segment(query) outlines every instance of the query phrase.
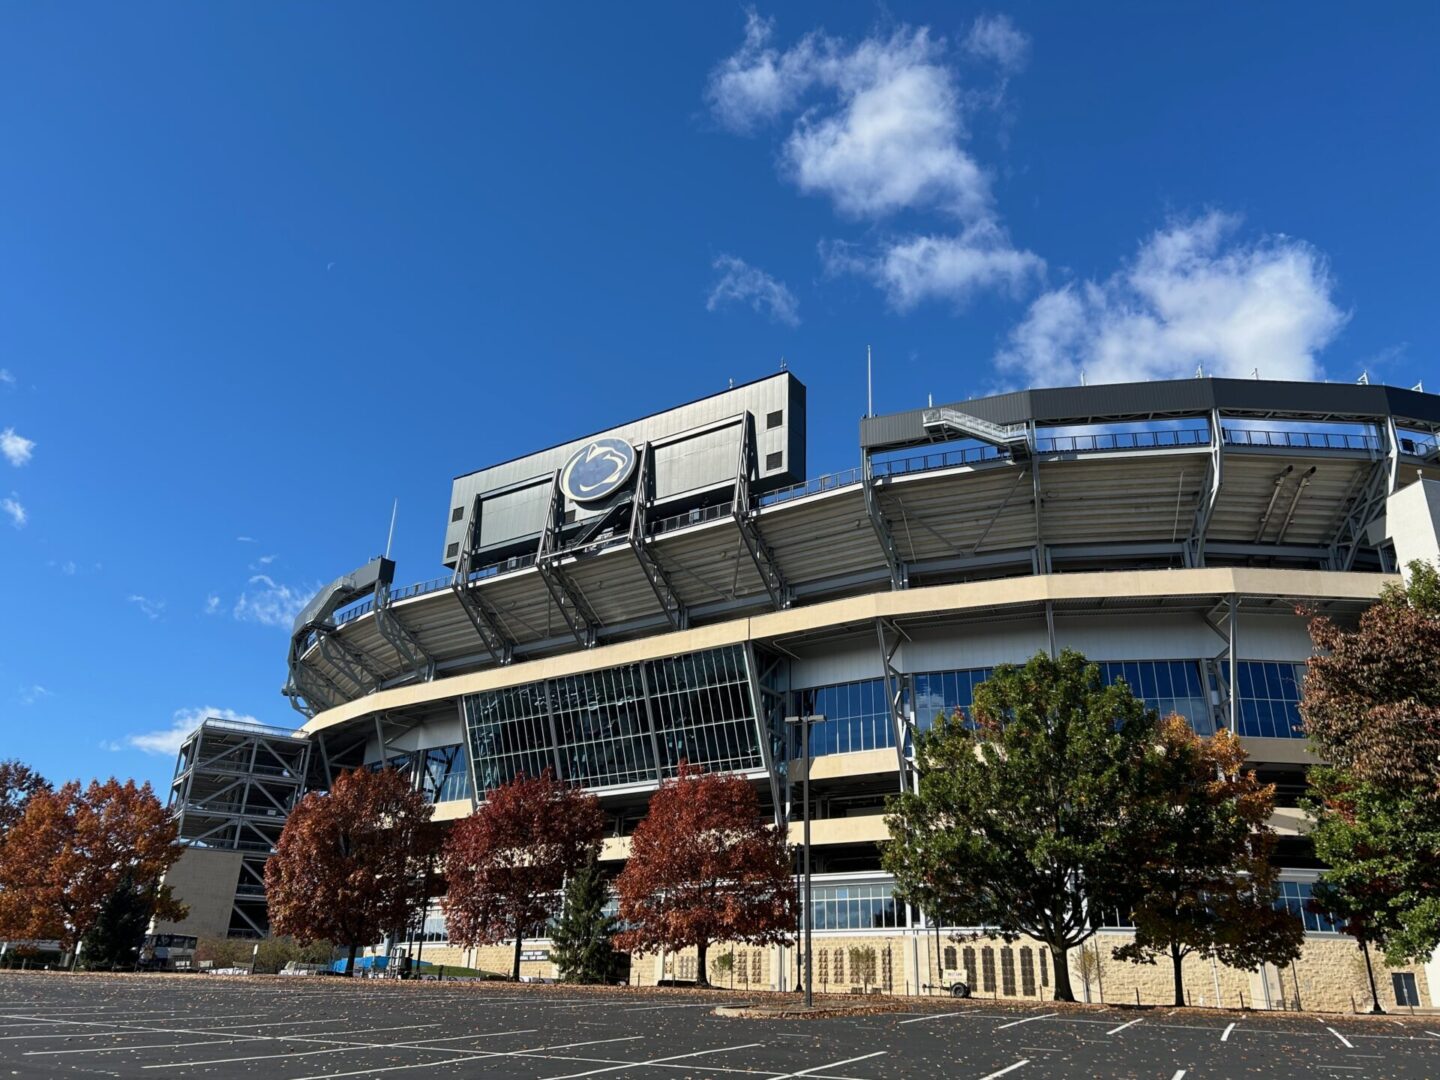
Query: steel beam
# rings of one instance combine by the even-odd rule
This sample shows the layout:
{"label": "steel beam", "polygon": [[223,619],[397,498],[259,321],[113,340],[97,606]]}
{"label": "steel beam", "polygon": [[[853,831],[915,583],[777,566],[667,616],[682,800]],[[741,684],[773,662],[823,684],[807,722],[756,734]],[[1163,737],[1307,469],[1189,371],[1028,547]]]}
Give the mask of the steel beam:
{"label": "steel beam", "polygon": [[757,466],[752,417],[748,413],[740,426],[739,450],[736,469],[736,481],[732,506],[732,516],[745,548],[775,609],[780,610],[787,608],[793,603],[793,592],[781,572],[771,550],[759,530],[756,511],[751,502],[749,490],[750,478]]}
{"label": "steel beam", "polygon": [[646,525],[648,508],[651,498],[649,488],[652,470],[653,448],[647,443],[640,449],[640,461],[632,502],[630,527],[628,533],[629,544],[661,608],[672,628],[677,630],[686,629],[689,624],[688,612],[650,546]]}
{"label": "steel beam", "polygon": [[1282,522],[1281,527],[1276,539],[1276,544],[1283,544],[1296,510],[1304,492],[1310,483],[1317,469],[1316,465],[1311,467],[1301,475]]}
{"label": "steel beam", "polygon": [[[784,695],[767,687],[760,675],[758,654],[753,641],[746,641],[744,654],[763,761],[766,770],[776,828],[782,830],[786,829],[788,812],[781,797],[781,778],[779,764],[775,757],[772,735],[777,729],[783,733],[785,729],[786,704]],[[786,760],[786,771],[788,774],[788,747],[782,734],[781,748]]]}
{"label": "steel beam", "polygon": [[598,640],[600,623],[579,591],[560,567],[559,533],[562,498],[559,484],[560,474],[557,469],[552,479],[550,499],[536,559],[536,566],[558,612],[581,648],[593,648]]}
{"label": "steel beam", "polygon": [[[889,709],[896,750],[899,786],[902,793],[910,790],[909,781],[913,770],[905,752],[906,737],[912,735],[904,713],[904,675],[894,667],[894,659],[904,639],[903,632],[895,625],[881,619],[876,621],[876,630],[887,704]],[[893,646],[887,641],[887,627],[894,631],[895,640]]]}
{"label": "steel beam", "polygon": [[1218,410],[1212,410],[1210,419],[1211,450],[1207,465],[1206,487],[1196,511],[1185,547],[1185,565],[1193,569],[1205,566],[1205,553],[1208,527],[1221,495],[1224,470],[1225,446],[1222,418]]}
{"label": "steel beam", "polygon": [[1346,508],[1329,545],[1329,563],[1332,570],[1347,571],[1351,569],[1369,525],[1383,514],[1392,478],[1392,457],[1388,451],[1375,459],[1360,487]]}
{"label": "steel beam", "polygon": [[435,659],[424,647],[414,633],[392,608],[391,591],[389,585],[383,582],[377,582],[374,597],[374,614],[377,630],[395,652],[402,666],[409,668],[415,679],[429,681],[434,678]]}
{"label": "steel beam", "polygon": [[480,542],[483,496],[477,495],[473,503],[471,516],[452,582],[452,589],[494,664],[502,666],[510,663],[513,657],[514,642],[505,630],[497,614],[484,598],[478,584],[471,581],[477,551]]}
{"label": "steel beam", "polygon": [[870,457],[868,453],[864,457],[862,485],[866,513],[884,555],[889,571],[892,590],[900,590],[908,587],[908,570],[896,547],[889,525],[881,509]]}

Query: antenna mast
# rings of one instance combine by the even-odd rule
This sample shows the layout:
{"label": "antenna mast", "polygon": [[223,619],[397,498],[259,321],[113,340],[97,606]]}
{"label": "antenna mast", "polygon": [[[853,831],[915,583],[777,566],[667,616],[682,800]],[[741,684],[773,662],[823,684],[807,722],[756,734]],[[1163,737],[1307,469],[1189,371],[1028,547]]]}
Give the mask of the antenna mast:
{"label": "antenna mast", "polygon": [[389,559],[393,541],[396,519],[398,512],[398,496],[392,506],[392,514],[385,552],[385,558]]}
{"label": "antenna mast", "polygon": [[873,376],[871,347],[867,344],[867,417],[873,417]]}

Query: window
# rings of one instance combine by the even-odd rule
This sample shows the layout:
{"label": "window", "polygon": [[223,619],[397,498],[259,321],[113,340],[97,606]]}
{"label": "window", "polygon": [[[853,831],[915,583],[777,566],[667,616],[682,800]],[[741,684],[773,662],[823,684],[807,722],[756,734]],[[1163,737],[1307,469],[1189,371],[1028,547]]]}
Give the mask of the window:
{"label": "window", "polygon": [[777,410],[768,413],[766,419],[766,430],[780,427],[783,422],[783,410]]}
{"label": "window", "polygon": [[[824,722],[813,724],[810,729],[810,751],[813,756],[887,748],[895,745],[890,711],[885,699],[884,680],[876,679],[815,688],[799,692],[800,715],[824,715]],[[791,758],[801,757],[800,732],[796,729],[792,733]]]}
{"label": "window", "polygon": [[781,468],[783,463],[783,452],[774,452],[767,454],[765,467],[766,471],[770,471]]}
{"label": "window", "polygon": [[996,989],[995,966],[994,952],[992,947],[986,946],[981,949],[982,973],[983,980],[982,991],[992,994]]}
{"label": "window", "polygon": [[1199,661],[1185,661],[1151,661],[1103,662],[1099,664],[1102,680],[1107,687],[1122,678],[1133,694],[1143,700],[1146,707],[1155,710],[1161,718],[1174,713],[1184,716],[1199,735],[1214,734],[1214,719],[1208,695],[1202,682]]}
{"label": "window", "polygon": [[896,928],[904,925],[903,914],[894,898],[894,885],[890,881],[850,885],[812,885],[812,926],[814,930],[854,930],[884,928]]}
{"label": "window", "polygon": [[1014,949],[1009,946],[1003,946],[1000,951],[1001,957],[1002,993],[1008,996],[1016,996],[1015,962]]}
{"label": "window", "polygon": [[420,787],[429,802],[434,803],[471,798],[467,758],[462,743],[429,749],[417,752]]}
{"label": "window", "polygon": [[1042,947],[1038,949],[1040,969],[1040,982],[1042,987],[1049,987],[1049,975],[1048,958],[1046,949]]}
{"label": "window", "polygon": [[1287,910],[1301,920],[1308,932],[1338,933],[1338,928],[1332,920],[1326,916],[1308,909],[1314,887],[1308,882],[1280,881],[1278,885],[1278,896],[1275,904],[1276,908]]}
{"label": "window", "polygon": [[464,699],[479,792],[485,792],[521,773],[531,777],[550,767],[564,781],[595,788],[649,782],[675,774],[682,759],[714,771],[746,771],[764,768],[744,647],[730,646],[642,664],[635,664],[472,695]]}
{"label": "window", "polygon": [[965,980],[968,986],[973,989],[978,986],[976,963],[976,952],[974,946],[965,946],[962,953],[965,972]]}
{"label": "window", "polygon": [[460,546],[458,542],[448,544],[446,558],[454,558],[458,557],[459,550]]}
{"label": "window", "polygon": [[1035,978],[1034,955],[1030,948],[1022,946],[1020,950],[1020,961],[1021,991],[1024,996],[1031,997],[1036,996],[1036,983]]}
{"label": "window", "polygon": [[1397,1006],[1419,1006],[1420,1004],[1415,974],[1409,972],[1392,972],[1392,982]]}
{"label": "window", "polygon": [[464,516],[464,508],[457,506],[452,509],[452,515],[451,522],[459,522]]}
{"label": "window", "polygon": [[943,949],[944,965],[945,970],[950,971],[957,970],[958,964],[957,950],[954,945],[948,945]]}
{"label": "window", "polygon": [[1304,738],[1305,734],[1298,707],[1301,697],[1305,667],[1304,663],[1241,661],[1237,665],[1239,717],[1237,733],[1243,736],[1281,738]]}
{"label": "window", "polygon": [[914,695],[913,710],[917,727],[922,731],[929,731],[937,717],[953,715],[957,708],[966,712],[968,722],[975,687],[987,680],[993,673],[993,667],[918,674],[914,676]]}

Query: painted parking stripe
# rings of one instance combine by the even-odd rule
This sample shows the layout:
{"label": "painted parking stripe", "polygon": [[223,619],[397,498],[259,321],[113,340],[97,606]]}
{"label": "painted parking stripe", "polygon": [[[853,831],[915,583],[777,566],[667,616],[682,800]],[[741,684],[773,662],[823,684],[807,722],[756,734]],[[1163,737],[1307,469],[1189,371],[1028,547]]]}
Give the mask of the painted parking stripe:
{"label": "painted parking stripe", "polygon": [[1345,1047],[1352,1049],[1354,1048],[1353,1044],[1343,1035],[1338,1031],[1332,1027],[1327,1026],[1327,1030],[1331,1032]]}
{"label": "painted parking stripe", "polygon": [[1053,1012],[1051,1013],[1027,1017],[998,1026],[995,1030],[1001,1030],[1027,1023],[1053,1017],[1058,1015],[1058,1013]]}
{"label": "painted parking stripe", "polygon": [[[644,1036],[631,1036],[531,1048],[525,1050],[506,1052],[464,1051],[435,1047],[435,1052],[461,1055],[449,1061],[415,1063],[403,1065],[355,1070],[349,1072],[314,1074],[296,1080],[322,1080],[333,1078],[366,1075],[419,1068],[439,1068],[449,1065],[462,1064],[471,1059],[488,1058],[518,1057],[550,1050],[639,1040]],[[406,1044],[371,1044],[375,1049],[406,1048]],[[431,1048],[421,1046],[413,1048],[424,1050]],[[630,1062],[621,1067],[630,1067]]]}
{"label": "painted parking stripe", "polygon": [[981,1077],[980,1080],[994,1080],[999,1077],[1012,1072],[1028,1064],[1030,1059],[1021,1059],[1013,1064],[1004,1068]]}
{"label": "painted parking stripe", "polygon": [[1188,1070],[1182,1069],[1176,1072],[1170,1080],[1183,1080]]}
{"label": "painted parking stripe", "polygon": [[64,1055],[81,1053],[88,1054],[97,1054],[114,1053],[153,1049],[179,1049],[197,1046],[232,1044],[237,1040],[231,1038],[182,1043],[144,1044],[137,1046],[129,1045],[110,1047],[100,1047],[70,1048],[58,1050],[29,1051],[23,1056],[43,1056]]}
{"label": "painted parking stripe", "polygon": [[1115,1035],[1132,1026],[1141,1022],[1143,1016],[1132,1020],[1126,1023],[1122,1024],[1107,1031],[1105,1035]]}
{"label": "painted parking stripe", "polygon": [[[358,1042],[315,1050],[201,1060],[145,1066],[150,1069],[183,1067],[277,1059],[361,1051],[374,1048],[377,1044]],[[477,1039],[507,1035],[534,1033],[536,1029],[520,1029],[511,1031],[492,1032],[450,1037],[449,1041],[457,1041],[461,1039]],[[438,1052],[447,1053],[464,1052],[436,1046],[432,1048]],[[404,1044],[405,1048],[431,1049],[430,1045]],[[317,1038],[302,1041],[336,1041]],[[437,1039],[428,1041],[440,1042],[446,1040]]]}
{"label": "painted parking stripe", "polygon": [[820,1073],[826,1070],[865,1060],[869,1060],[887,1053],[887,1051],[877,1051],[872,1053],[833,1062],[822,1065],[777,1076],[771,1077],[770,1080],[788,1080]]}
{"label": "painted parking stripe", "polygon": [[1227,1042],[1231,1034],[1237,1025],[1234,1023],[1230,1023],[1224,1030],[1221,1036],[1220,1042]]}
{"label": "painted parking stripe", "polygon": [[[564,1074],[546,1078],[544,1080],[576,1080],[580,1078],[628,1069],[660,1064],[714,1054],[724,1053],[764,1046],[760,1043],[751,1043],[700,1051],[635,1062],[577,1073]],[[305,1080],[316,1080],[316,1078],[305,1078]]]}

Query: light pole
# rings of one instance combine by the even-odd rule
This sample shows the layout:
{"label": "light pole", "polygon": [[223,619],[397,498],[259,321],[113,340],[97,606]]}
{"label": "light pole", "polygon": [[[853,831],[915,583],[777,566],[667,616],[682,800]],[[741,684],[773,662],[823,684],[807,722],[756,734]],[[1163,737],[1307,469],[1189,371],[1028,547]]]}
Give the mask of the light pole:
{"label": "light pole", "polygon": [[786,724],[796,724],[801,728],[802,758],[804,771],[802,787],[803,819],[803,881],[802,922],[804,965],[804,1003],[807,1008],[813,1007],[812,913],[810,807],[810,778],[811,764],[809,730],[813,723],[825,721],[824,715],[811,715],[786,717]]}

